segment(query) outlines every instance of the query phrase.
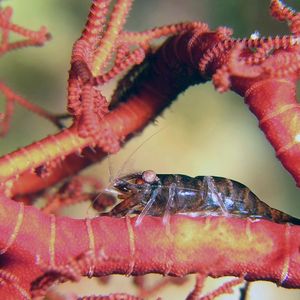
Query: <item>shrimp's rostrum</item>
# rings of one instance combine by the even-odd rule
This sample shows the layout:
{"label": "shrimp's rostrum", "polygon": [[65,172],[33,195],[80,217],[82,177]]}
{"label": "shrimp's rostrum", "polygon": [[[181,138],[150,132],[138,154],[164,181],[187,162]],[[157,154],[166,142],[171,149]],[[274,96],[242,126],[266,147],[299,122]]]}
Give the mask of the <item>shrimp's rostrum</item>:
{"label": "shrimp's rostrum", "polygon": [[148,170],[143,172],[135,173],[116,179],[113,187],[118,193],[118,198],[123,200],[118,204],[109,212],[103,214],[117,217],[121,217],[130,214],[138,214],[140,219],[145,215],[162,216],[177,214],[184,214],[194,216],[234,216],[242,218],[263,219],[269,220],[278,223],[283,223],[300,224],[300,220],[276,209],[272,208],[262,201],[246,186],[236,181],[222,177],[208,176],[204,176],[190,177],[185,175],[175,174],[156,174],[153,170]]}

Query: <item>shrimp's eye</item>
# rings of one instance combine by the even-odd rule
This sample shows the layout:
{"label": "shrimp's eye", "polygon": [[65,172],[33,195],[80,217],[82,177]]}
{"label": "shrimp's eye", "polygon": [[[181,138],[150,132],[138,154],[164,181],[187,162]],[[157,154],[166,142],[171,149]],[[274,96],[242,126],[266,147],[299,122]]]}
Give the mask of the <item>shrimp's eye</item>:
{"label": "shrimp's eye", "polygon": [[151,183],[150,184],[158,180],[156,173],[152,170],[147,170],[142,173],[142,180],[147,183]]}
{"label": "shrimp's eye", "polygon": [[141,185],[145,184],[145,180],[141,178],[137,178],[135,181],[135,184]]}

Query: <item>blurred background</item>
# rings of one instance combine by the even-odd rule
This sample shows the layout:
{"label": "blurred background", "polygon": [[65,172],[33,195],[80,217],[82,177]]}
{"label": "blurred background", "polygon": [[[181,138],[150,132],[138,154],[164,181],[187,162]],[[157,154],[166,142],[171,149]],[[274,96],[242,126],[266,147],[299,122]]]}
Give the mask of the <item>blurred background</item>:
{"label": "blurred background", "polygon": [[[107,184],[112,176],[139,170],[152,169],[159,173],[180,173],[192,176],[203,175],[221,176],[237,180],[248,186],[261,200],[278,209],[300,218],[300,190],[296,188],[294,181],[274,155],[274,151],[258,127],[257,121],[239,96],[231,92],[219,94],[210,83],[192,87],[179,96],[176,102],[141,133],[133,139],[117,154],[85,171],[86,174],[92,174]],[[0,62],[0,79],[19,94],[53,112],[60,113],[65,112],[66,102],[66,90],[71,49],[74,41],[79,37],[87,16],[91,1],[81,0],[6,0],[1,2],[2,6],[11,5],[14,9],[13,19],[15,23],[37,30],[42,25],[46,25],[53,37],[43,48],[30,48],[4,55]],[[287,33],[287,26],[272,19],[268,12],[269,0],[155,0],[151,1],[136,0],[126,26],[128,30],[140,31],[161,25],[191,20],[198,20],[208,23],[211,29],[221,26],[233,27],[235,37],[248,37],[257,30],[263,36]],[[17,106],[10,132],[5,138],[0,140],[0,154],[2,155],[55,132],[56,128],[45,120]],[[108,286],[99,285],[95,280],[83,280],[80,286],[66,284],[60,287],[61,291],[73,291],[80,295],[103,294],[115,291],[135,293],[129,278],[115,276]],[[249,299],[300,299],[300,291],[277,288],[275,284],[262,282],[253,284],[250,290]],[[192,278],[187,285],[178,287],[170,286],[151,299],[156,299],[158,295],[166,299],[183,299],[193,287]],[[105,94],[109,96],[117,82],[113,82],[104,88]],[[210,285],[207,289],[219,286],[223,280],[209,280]],[[290,5],[300,11],[300,1],[285,1]],[[76,207],[65,214],[85,217],[76,212]],[[238,290],[235,296],[223,296],[218,299],[238,299]],[[0,112],[4,111],[4,102],[1,96],[0,103]],[[176,295],[171,297],[170,292]]]}

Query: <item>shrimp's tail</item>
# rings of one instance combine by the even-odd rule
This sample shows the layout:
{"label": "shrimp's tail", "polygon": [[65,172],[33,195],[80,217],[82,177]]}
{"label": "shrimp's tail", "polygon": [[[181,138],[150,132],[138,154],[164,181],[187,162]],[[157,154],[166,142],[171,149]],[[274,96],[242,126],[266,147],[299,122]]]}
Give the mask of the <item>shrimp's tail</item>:
{"label": "shrimp's tail", "polygon": [[273,221],[277,223],[289,223],[295,225],[300,225],[300,219],[297,218],[289,215],[276,209],[272,209],[271,212]]}

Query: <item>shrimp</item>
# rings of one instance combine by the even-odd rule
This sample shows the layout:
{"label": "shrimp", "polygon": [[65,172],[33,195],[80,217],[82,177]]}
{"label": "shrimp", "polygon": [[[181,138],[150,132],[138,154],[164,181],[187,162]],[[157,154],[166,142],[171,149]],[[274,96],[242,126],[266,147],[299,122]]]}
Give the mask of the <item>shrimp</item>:
{"label": "shrimp", "polygon": [[114,183],[113,187],[118,193],[118,198],[123,200],[107,213],[101,214],[118,217],[122,217],[131,214],[138,214],[136,225],[140,224],[145,215],[158,216],[163,217],[163,221],[167,222],[170,215],[179,214],[184,214],[194,216],[235,216],[241,218],[264,219],[278,223],[288,223],[300,225],[300,220],[276,209],[269,206],[258,198],[248,187],[236,181],[222,177],[208,176],[204,176],[190,177],[186,175],[174,174],[156,174],[153,170],[148,170],[143,172],[135,173],[116,179]]}

